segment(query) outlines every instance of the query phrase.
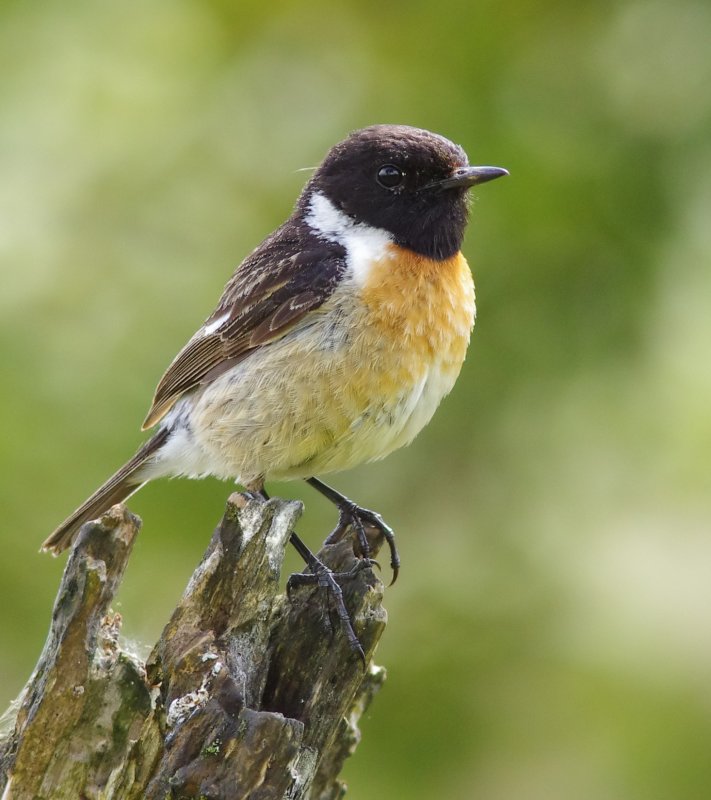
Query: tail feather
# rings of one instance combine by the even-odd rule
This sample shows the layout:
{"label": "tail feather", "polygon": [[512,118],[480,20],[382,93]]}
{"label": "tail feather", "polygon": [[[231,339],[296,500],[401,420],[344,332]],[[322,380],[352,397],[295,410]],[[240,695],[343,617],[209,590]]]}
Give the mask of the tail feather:
{"label": "tail feather", "polygon": [[146,461],[165,443],[169,433],[167,429],[161,429],[139,449],[135,455],[100,487],[65,520],[42,544],[42,550],[58,555],[71,545],[82,525],[89,521],[97,518],[115,504],[124,501],[145,483],[137,474]]}

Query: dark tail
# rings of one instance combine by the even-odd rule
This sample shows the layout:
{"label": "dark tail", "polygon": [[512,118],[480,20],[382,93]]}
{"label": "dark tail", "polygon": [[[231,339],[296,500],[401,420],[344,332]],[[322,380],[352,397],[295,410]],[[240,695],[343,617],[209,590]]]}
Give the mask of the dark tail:
{"label": "dark tail", "polygon": [[143,445],[131,459],[112,476],[63,522],[42,544],[42,550],[57,555],[70,546],[84,523],[97,518],[115,504],[123,501],[140,488],[143,482],[137,475],[140,469],[146,462],[166,441],[169,431],[165,429],[161,429]]}

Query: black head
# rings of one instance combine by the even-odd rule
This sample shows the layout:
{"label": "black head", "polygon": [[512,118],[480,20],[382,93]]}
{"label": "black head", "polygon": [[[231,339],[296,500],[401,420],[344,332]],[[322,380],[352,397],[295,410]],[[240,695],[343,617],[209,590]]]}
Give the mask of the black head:
{"label": "black head", "polygon": [[305,189],[300,204],[306,205],[314,191],[323,193],[336,208],[356,221],[389,231],[398,244],[431,258],[442,259],[452,256],[460,249],[468,217],[467,191],[471,186],[508,174],[504,169],[493,167],[470,167],[464,150],[443,137],[421,129],[398,125],[376,125],[356,131],[331,149]]}

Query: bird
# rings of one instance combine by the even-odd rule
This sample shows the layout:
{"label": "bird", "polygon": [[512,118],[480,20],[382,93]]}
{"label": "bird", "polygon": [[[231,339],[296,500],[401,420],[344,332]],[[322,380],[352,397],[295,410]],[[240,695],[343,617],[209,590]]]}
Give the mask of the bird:
{"label": "bird", "polygon": [[[229,279],[215,309],[172,361],[157,387],[142,429],[156,428],[152,436],[44,541],[43,550],[58,554],[71,545],[82,525],[123,501],[151,480],[171,476],[227,478],[266,498],[266,480],[305,479],[339,508],[339,523],[329,539],[342,535],[349,524],[354,528],[363,558],[369,556],[365,526],[378,528],[390,545],[394,581],[400,563],[391,528],[374,512],[357,505],[316,477],[382,458],[415,438],[453,387],[463,363],[476,318],[473,276],[461,249],[469,214],[469,188],[509,174],[503,167],[471,166],[464,150],[440,134],[405,125],[379,124],[356,130],[331,148],[308,180],[290,217],[247,256]],[[292,541],[314,573],[326,570],[294,533]]]}

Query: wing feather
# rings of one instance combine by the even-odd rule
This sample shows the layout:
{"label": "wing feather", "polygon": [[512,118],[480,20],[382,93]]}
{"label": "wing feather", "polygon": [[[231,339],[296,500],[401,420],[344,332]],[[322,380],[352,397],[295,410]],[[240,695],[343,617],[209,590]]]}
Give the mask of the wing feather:
{"label": "wing feather", "polygon": [[211,381],[259,348],[269,344],[282,336],[307,315],[320,307],[334,291],[345,270],[345,252],[340,245],[318,239],[309,229],[299,228],[292,219],[270,237],[242,263],[226,287],[216,310],[179,353],[158,384],[151,408],[143,424],[143,429],[151,427],[160,421],[181,396],[197,386]]}

